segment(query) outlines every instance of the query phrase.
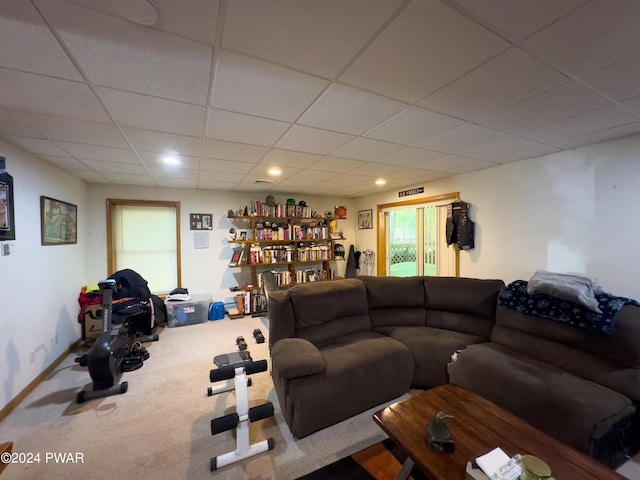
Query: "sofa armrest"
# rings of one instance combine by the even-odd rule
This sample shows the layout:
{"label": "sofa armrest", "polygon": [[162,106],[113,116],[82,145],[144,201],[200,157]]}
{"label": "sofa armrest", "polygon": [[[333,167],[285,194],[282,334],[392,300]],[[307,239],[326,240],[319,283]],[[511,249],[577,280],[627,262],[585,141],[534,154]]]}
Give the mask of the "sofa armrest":
{"label": "sofa armrest", "polygon": [[319,350],[310,342],[301,338],[285,338],[280,340],[272,347],[271,356],[272,364],[277,370],[282,378],[289,380],[295,378],[318,374],[324,372],[325,368],[324,360]]}

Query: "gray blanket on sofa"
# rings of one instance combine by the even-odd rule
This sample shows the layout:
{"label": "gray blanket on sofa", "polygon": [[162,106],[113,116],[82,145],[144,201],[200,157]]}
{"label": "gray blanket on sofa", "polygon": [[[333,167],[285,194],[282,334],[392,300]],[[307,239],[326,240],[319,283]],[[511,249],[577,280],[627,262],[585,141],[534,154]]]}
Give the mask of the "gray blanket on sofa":
{"label": "gray blanket on sofa", "polygon": [[529,294],[527,288],[528,282],[524,280],[517,280],[507,285],[501,293],[497,304],[522,313],[555,321],[567,324],[594,332],[609,335],[613,328],[616,314],[623,306],[628,304],[640,306],[640,304],[635,300],[624,297],[618,297],[603,292],[595,295],[602,314],[596,313],[581,305],[548,295],[540,293]]}

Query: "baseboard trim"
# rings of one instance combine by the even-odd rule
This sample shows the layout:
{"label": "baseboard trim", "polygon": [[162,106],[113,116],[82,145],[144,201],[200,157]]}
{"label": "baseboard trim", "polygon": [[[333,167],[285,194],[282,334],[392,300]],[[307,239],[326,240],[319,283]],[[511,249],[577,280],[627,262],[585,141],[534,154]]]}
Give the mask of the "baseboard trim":
{"label": "baseboard trim", "polygon": [[81,338],[74,342],[58,357],[47,367],[32,381],[15,397],[4,407],[0,411],[0,422],[4,420],[17,406],[21,402],[25,399],[27,395],[33,391],[48,375],[52,373],[57,366],[65,359],[67,355],[76,350],[82,341]]}

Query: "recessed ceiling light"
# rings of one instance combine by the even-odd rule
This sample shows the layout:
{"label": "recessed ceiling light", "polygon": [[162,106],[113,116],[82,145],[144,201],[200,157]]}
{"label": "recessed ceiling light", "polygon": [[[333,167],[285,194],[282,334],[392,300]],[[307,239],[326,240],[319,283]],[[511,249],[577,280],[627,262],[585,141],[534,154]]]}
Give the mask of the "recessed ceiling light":
{"label": "recessed ceiling light", "polygon": [[386,180],[382,179],[377,179],[375,182],[375,184],[381,186],[379,185],[383,185],[386,184]]}
{"label": "recessed ceiling light", "polygon": [[278,176],[276,175],[281,175],[282,171],[278,168],[277,167],[273,167],[268,170],[268,174],[271,175]]}
{"label": "recessed ceiling light", "polygon": [[165,155],[162,159],[163,163],[167,165],[179,165],[181,162],[177,157],[169,155]]}

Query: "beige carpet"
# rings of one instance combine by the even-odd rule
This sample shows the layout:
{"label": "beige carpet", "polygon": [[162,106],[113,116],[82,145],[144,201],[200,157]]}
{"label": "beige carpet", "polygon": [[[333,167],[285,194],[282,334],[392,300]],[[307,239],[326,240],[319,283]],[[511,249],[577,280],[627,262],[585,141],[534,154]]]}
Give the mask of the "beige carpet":
{"label": "beige carpet", "polygon": [[[250,407],[270,400],[276,409],[274,417],[251,424],[251,443],[270,437],[276,441],[274,450],[210,473],[210,458],[235,449],[235,432],[229,431],[213,436],[210,432],[210,419],[235,411],[235,392],[227,392],[210,397],[206,394],[214,355],[236,351],[235,339],[239,334],[245,337],[254,360],[269,359],[267,343],[256,344],[251,333],[256,327],[268,334],[267,319],[246,317],[234,320],[227,319],[178,328],[165,328],[160,335],[160,341],[146,345],[151,356],[140,370],[123,374],[122,380],[129,381],[129,390],[126,394],[95,400],[79,405],[75,401],[77,391],[91,388],[88,371],[74,363],[75,354],[71,355],[16,408],[0,425],[0,441],[14,441],[14,452],[40,453],[40,463],[9,465],[2,474],[2,480],[25,479],[157,479],[293,479],[369,446],[386,437],[370,417],[377,408],[303,439],[295,441],[284,422],[268,371],[252,375],[253,385],[249,389]],[[46,453],[62,453],[81,454],[84,463],[55,463],[51,457],[47,463]]]}

